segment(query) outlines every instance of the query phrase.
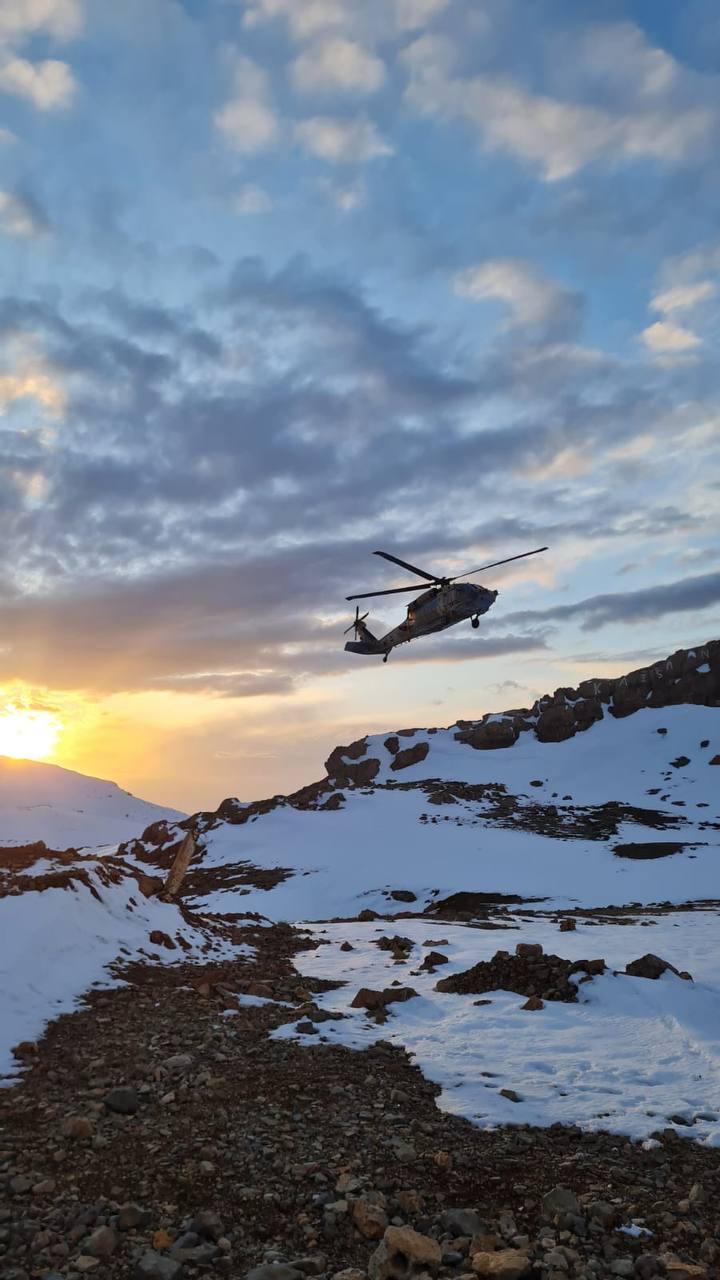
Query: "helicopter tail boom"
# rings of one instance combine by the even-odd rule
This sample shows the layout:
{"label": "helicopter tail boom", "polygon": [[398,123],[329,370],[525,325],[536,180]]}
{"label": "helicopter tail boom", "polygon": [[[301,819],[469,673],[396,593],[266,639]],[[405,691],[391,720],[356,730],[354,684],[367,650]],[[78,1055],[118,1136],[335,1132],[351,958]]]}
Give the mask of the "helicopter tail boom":
{"label": "helicopter tail boom", "polygon": [[385,648],[364,623],[363,619],[358,617],[356,611],[356,618],[352,626],[356,635],[353,640],[346,643],[345,650],[354,653],[370,655],[376,655],[385,653]]}

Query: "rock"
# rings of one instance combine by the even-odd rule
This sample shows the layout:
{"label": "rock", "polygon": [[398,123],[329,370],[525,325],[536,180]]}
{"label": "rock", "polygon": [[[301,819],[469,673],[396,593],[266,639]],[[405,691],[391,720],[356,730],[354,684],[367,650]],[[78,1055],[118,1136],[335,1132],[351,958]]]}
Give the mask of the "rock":
{"label": "rock", "polygon": [[94,1256],[81,1254],[73,1260],[73,1266],[76,1271],[82,1274],[89,1274],[100,1266],[100,1259]]}
{"label": "rock", "polygon": [[119,1209],[117,1217],[117,1228],[124,1231],[147,1225],[150,1220],[150,1213],[144,1210],[137,1205],[128,1202]]}
{"label": "rock", "polygon": [[417,895],[409,890],[398,889],[390,892],[390,898],[397,902],[411,903],[417,901]]}
{"label": "rock", "polygon": [[556,1187],[545,1195],[542,1200],[542,1208],[545,1215],[552,1218],[559,1213],[568,1213],[579,1217],[582,1211],[579,1202],[574,1194],[569,1190],[560,1186]]}
{"label": "rock", "polygon": [[331,1280],[367,1280],[367,1273],[357,1268],[346,1268],[346,1269],[333,1273]]}
{"label": "rock", "polygon": [[176,1054],[165,1060],[162,1065],[173,1074],[184,1074],[192,1068],[194,1060],[190,1054]]}
{"label": "rock", "polygon": [[223,1223],[218,1214],[210,1210],[203,1210],[190,1221],[189,1230],[199,1236],[218,1242],[225,1234]]}
{"label": "rock", "polygon": [[403,1002],[415,997],[417,993],[413,988],[399,986],[387,988],[381,991],[376,991],[366,988],[360,989],[351,1003],[351,1008],[365,1008],[372,1011],[384,1009],[387,1004],[395,1002]]}
{"label": "rock", "polygon": [[514,1103],[520,1103],[522,1100],[521,1096],[514,1090],[504,1088],[499,1091],[500,1096],[504,1097]]}
{"label": "rock", "polygon": [[625,971],[627,975],[636,976],[648,979],[656,980],[664,973],[669,971],[678,976],[682,976],[676,968],[653,953],[646,953],[645,955],[627,965]]}
{"label": "rock", "polygon": [[559,928],[560,932],[576,931],[576,920],[573,918],[564,918],[560,921]]}
{"label": "rock", "polygon": [[395,755],[390,767],[395,771],[403,769],[424,761],[429,751],[429,743],[425,741],[417,743],[411,747],[398,751]]}
{"label": "rock", "polygon": [[83,1140],[92,1137],[93,1129],[91,1122],[87,1117],[79,1115],[73,1115],[65,1118],[61,1125],[61,1131],[64,1137],[70,1138],[74,1140]]}
{"label": "rock", "polygon": [[112,1089],[103,1099],[104,1104],[108,1109],[118,1114],[131,1115],[135,1114],[139,1108],[139,1098],[137,1092],[134,1088],[122,1086]]}
{"label": "rock", "polygon": [[105,1259],[110,1257],[117,1246],[118,1238],[114,1230],[108,1226],[99,1226],[84,1243],[84,1247],[87,1253],[98,1259]]}
{"label": "rock", "polygon": [[368,1273],[370,1280],[404,1280],[408,1277],[418,1275],[423,1267],[428,1266],[434,1268],[440,1265],[441,1257],[441,1248],[437,1241],[408,1227],[389,1226],[385,1232],[384,1238],[369,1260]]}
{"label": "rock", "polygon": [[383,1208],[362,1197],[354,1202],[352,1210],[353,1222],[358,1231],[367,1239],[381,1240],[388,1225],[388,1218]]}
{"label": "rock", "polygon": [[648,1253],[639,1256],[635,1262],[635,1273],[640,1280],[653,1280],[659,1273],[659,1265],[657,1255]]}
{"label": "rock", "polygon": [[545,1008],[544,1000],[537,996],[532,996],[520,1007],[524,1010],[533,1011],[541,1010]]}
{"label": "rock", "polygon": [[[132,1272],[132,1280],[178,1280],[182,1273],[182,1264],[175,1260],[152,1251],[148,1251],[141,1256]],[[294,1276],[289,1280],[295,1280]]]}
{"label": "rock", "polygon": [[390,754],[395,755],[399,751],[400,747],[399,739],[397,735],[392,735],[384,740],[384,745]]}
{"label": "rock", "polygon": [[304,1273],[293,1266],[282,1263],[264,1263],[246,1273],[245,1280],[305,1280]]}
{"label": "rock", "polygon": [[420,967],[424,970],[431,970],[440,965],[449,963],[449,958],[441,953],[436,951],[430,951],[424,958]]}
{"label": "rock", "polygon": [[616,1209],[609,1202],[600,1201],[591,1202],[587,1207],[587,1216],[593,1221],[600,1223],[603,1227],[608,1228],[612,1227],[617,1220],[618,1215]]}
{"label": "rock", "polygon": [[456,1208],[447,1210],[441,1215],[441,1223],[444,1230],[454,1236],[473,1236],[485,1230],[485,1223],[475,1211],[471,1209]]}
{"label": "rock", "polygon": [[522,1251],[514,1249],[503,1249],[493,1252],[477,1252],[472,1258],[473,1271],[478,1275],[484,1277],[494,1277],[498,1280],[519,1280],[530,1273],[531,1267],[530,1260]]}
{"label": "rock", "polygon": [[543,948],[541,944],[535,943],[519,942],[515,948],[515,955],[522,958],[535,958],[543,955]]}
{"label": "rock", "polygon": [[347,952],[355,950],[350,942],[346,940],[340,945],[340,951]]}

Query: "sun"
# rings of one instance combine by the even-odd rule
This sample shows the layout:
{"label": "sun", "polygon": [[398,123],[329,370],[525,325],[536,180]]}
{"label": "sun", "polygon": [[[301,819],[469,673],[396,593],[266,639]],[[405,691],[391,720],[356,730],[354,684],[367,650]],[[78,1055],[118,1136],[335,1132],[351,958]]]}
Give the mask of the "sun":
{"label": "sun", "polygon": [[52,755],[62,728],[61,721],[55,713],[45,709],[33,710],[14,703],[8,703],[0,709],[0,755],[31,760],[42,760]]}

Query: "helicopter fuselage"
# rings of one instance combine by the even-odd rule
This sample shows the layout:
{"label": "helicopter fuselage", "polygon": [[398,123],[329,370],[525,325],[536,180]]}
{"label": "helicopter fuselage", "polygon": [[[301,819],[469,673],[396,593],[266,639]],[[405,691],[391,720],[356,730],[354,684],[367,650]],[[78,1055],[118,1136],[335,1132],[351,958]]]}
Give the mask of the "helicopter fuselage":
{"label": "helicopter fuselage", "polygon": [[381,637],[374,637],[362,621],[357,629],[361,639],[346,643],[345,647],[348,651],[361,654],[387,655],[392,648],[420,637],[441,631],[469,618],[475,619],[488,611],[495,601],[498,593],[476,584],[458,582],[429,588],[409,603],[405,620]]}

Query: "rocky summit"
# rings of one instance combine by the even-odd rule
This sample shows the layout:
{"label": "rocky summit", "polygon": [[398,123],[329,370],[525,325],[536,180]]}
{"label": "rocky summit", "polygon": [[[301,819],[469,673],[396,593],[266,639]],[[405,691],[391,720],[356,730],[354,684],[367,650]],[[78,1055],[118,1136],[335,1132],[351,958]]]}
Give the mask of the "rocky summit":
{"label": "rocky summit", "polygon": [[0,1109],[0,1267],[4,1280],[235,1277],[250,1280],[391,1280],[538,1276],[551,1280],[720,1276],[720,973],[716,956],[720,903],[720,644],[716,640],[615,680],[586,681],[519,709],[439,728],[388,731],[333,750],[323,778],[295,793],[248,804],[234,799],[187,819],[162,813],[117,847],[78,850],[28,829],[0,856],[4,967]]}

